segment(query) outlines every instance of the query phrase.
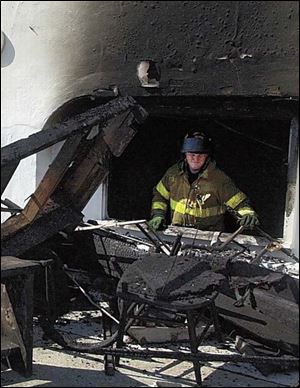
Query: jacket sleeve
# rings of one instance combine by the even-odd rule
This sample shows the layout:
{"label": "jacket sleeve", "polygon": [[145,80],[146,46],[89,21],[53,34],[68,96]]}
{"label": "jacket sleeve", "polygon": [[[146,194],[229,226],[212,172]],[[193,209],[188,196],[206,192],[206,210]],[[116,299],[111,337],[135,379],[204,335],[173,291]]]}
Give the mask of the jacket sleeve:
{"label": "jacket sleeve", "polygon": [[243,192],[239,190],[232,180],[227,176],[223,183],[221,190],[221,199],[222,203],[226,206],[229,211],[231,210],[236,216],[238,218],[242,217],[245,215],[251,215],[255,214],[255,210],[251,207],[249,199]]}
{"label": "jacket sleeve", "polygon": [[165,219],[169,204],[170,196],[169,181],[168,176],[166,173],[163,177],[154,188],[153,191],[153,197],[151,209],[151,217],[157,216],[161,216]]}

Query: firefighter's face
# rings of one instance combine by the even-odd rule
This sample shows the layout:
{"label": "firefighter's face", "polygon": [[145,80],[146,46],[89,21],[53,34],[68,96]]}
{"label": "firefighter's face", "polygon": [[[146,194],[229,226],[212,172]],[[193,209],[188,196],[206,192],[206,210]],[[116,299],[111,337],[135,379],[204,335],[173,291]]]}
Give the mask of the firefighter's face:
{"label": "firefighter's face", "polygon": [[205,163],[208,156],[208,154],[205,154],[189,153],[190,152],[186,153],[186,160],[192,173],[196,173],[197,172],[202,168]]}

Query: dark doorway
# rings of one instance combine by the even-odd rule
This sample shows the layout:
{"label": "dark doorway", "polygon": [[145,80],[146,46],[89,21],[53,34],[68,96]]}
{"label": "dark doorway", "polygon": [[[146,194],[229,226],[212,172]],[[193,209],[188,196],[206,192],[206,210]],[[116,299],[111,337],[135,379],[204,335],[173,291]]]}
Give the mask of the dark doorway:
{"label": "dark doorway", "polygon": [[[287,183],[288,153],[290,119],[268,116],[268,118],[230,117],[213,116],[209,117],[176,117],[155,116],[151,115],[120,158],[113,158],[110,170],[108,193],[108,213],[110,217],[123,220],[149,219],[153,188],[162,176],[168,167],[175,163],[181,156],[180,151],[182,140],[186,132],[192,128],[199,128],[212,137],[215,145],[214,155],[218,166],[233,179],[239,188],[248,195],[253,206],[259,214],[263,228],[274,237],[282,237],[283,233]],[[235,227],[230,219],[227,232]]]}

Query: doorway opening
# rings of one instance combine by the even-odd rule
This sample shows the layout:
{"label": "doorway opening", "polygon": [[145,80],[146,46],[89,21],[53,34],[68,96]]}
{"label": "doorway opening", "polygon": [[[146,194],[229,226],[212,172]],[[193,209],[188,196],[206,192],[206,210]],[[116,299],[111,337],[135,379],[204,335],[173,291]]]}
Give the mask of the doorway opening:
{"label": "doorway opening", "polygon": [[[179,160],[182,141],[187,131],[194,128],[205,132],[214,140],[214,158],[221,169],[232,178],[241,191],[247,194],[260,219],[262,228],[274,237],[281,238],[284,233],[284,225],[289,165],[288,166],[289,154],[290,128],[293,108],[279,110],[274,101],[262,99],[205,99],[195,97],[192,102],[179,97],[149,102],[141,101],[145,108],[151,114],[120,158],[114,158],[111,163],[108,185],[108,217],[125,220],[149,219],[153,188],[162,177],[167,168]],[[226,215],[226,231],[231,232],[237,228],[232,216]]]}

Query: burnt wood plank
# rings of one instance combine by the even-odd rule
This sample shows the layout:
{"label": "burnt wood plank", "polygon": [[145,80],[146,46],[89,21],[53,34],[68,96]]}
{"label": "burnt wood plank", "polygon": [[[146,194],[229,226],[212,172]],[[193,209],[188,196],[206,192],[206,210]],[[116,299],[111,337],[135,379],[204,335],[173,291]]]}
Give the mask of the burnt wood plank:
{"label": "burnt wood plank", "polygon": [[27,219],[31,222],[36,216],[39,212],[44,206],[52,194],[67,170],[75,155],[78,147],[81,141],[83,134],[79,133],[74,135],[70,138],[66,140],[58,154],[55,158],[53,162],[50,166],[42,180],[26,206],[23,211],[23,213]]}
{"label": "burnt wood plank", "polygon": [[135,100],[131,97],[120,97],[103,105],[93,108],[92,108],[81,114],[76,115],[73,117],[48,129],[43,130],[24,139],[19,140],[6,146],[1,149],[1,167],[8,165],[14,162],[19,161],[24,158],[42,150],[64,139],[77,131],[86,131],[92,126],[98,124],[101,126],[116,115],[125,110],[136,105]]}
{"label": "burnt wood plank", "polygon": [[77,167],[72,170],[68,171],[62,183],[63,192],[68,195],[76,208],[81,211],[84,207],[102,182],[108,174],[109,168],[109,161],[112,153],[116,156],[120,156],[133,137],[136,133],[134,126],[143,122],[148,114],[143,108],[136,104],[135,106],[130,106],[128,109],[111,119],[104,129],[93,141],[93,145],[88,149],[86,154],[80,155],[78,160],[73,163]]}
{"label": "burnt wood plank", "polygon": [[102,134],[96,138],[96,140],[93,147],[88,151],[87,155],[83,156],[83,160],[78,165],[77,169],[67,175],[62,184],[62,189],[66,195],[70,198],[76,208],[82,210],[88,200],[93,194],[103,179],[107,176],[109,167],[109,162],[111,154],[106,143],[104,142]]}
{"label": "burnt wood plank", "polygon": [[63,146],[43,178],[39,185],[22,212],[14,217],[7,219],[1,226],[1,237],[2,239],[14,234],[17,230],[21,229],[34,220],[34,219],[42,209],[59,183],[74,156],[82,138],[82,133],[79,133],[66,140]]}
{"label": "burnt wood plank", "polygon": [[[239,307],[234,305],[234,299],[222,293],[219,294],[216,300],[216,306],[221,319],[222,327],[230,331],[234,330],[241,335],[259,342],[268,346],[278,348],[298,356],[299,348],[299,339],[298,330],[294,329],[299,327],[299,305],[287,300],[271,294],[267,291],[259,292],[259,290],[254,290],[254,294],[258,305],[255,310],[249,304]],[[273,308],[272,314],[270,313]]]}
{"label": "burnt wood plank", "polygon": [[1,278],[4,279],[11,277],[29,273],[31,273],[36,269],[40,267],[40,263],[39,263],[35,261],[25,260],[12,256],[2,256],[1,259]]}
{"label": "burnt wood plank", "polygon": [[12,201],[7,198],[5,200],[1,199],[1,203],[8,207],[9,208],[11,208],[22,211],[21,210],[23,209]]}
{"label": "burnt wood plank", "polygon": [[[32,222],[39,212],[42,210],[64,176],[66,175],[68,183],[70,187],[61,191],[71,195],[70,199],[76,206],[77,209],[82,210],[86,204],[107,174],[108,168],[108,156],[110,153],[106,144],[102,138],[103,134],[102,132],[91,140],[85,140],[79,145],[80,140],[84,135],[81,133],[76,134],[69,138],[65,143],[40,184],[25,208],[22,213],[17,216],[6,221],[1,227],[1,238],[4,239],[13,234],[18,230],[24,228],[28,223]],[[101,107],[101,116],[99,113],[100,107],[92,109],[79,116],[85,118],[85,126],[91,128],[90,124],[95,122],[103,124],[110,120],[118,122],[118,115],[128,111],[131,108],[134,112],[134,120],[140,122],[144,120],[147,115],[143,108],[138,106],[134,99],[130,97],[124,97],[113,100]],[[118,152],[126,146],[130,140],[128,135],[125,140],[118,138],[118,140],[122,145],[118,147]],[[71,168],[69,173],[65,174],[72,160],[75,167]],[[127,122],[133,123],[133,114],[125,115],[131,119]],[[75,191],[79,191],[81,195],[74,196]],[[135,135],[135,131],[131,130],[131,136]],[[75,157],[75,152],[78,148],[78,156]]]}
{"label": "burnt wood plank", "polygon": [[121,155],[136,133],[136,130],[134,129],[135,123],[141,124],[145,120],[148,115],[144,109],[139,106],[138,105],[135,109],[131,109],[119,115],[114,119],[109,122],[104,129],[104,139],[113,155],[117,157]]}
{"label": "burnt wood plank", "polygon": [[13,215],[21,212],[22,210],[22,208],[13,202],[6,198],[7,199],[3,200],[1,198],[1,204],[4,204],[6,206],[5,208],[1,207],[1,212],[9,212]]}
{"label": "burnt wood plank", "polygon": [[[2,195],[9,182],[13,175],[19,164],[19,161],[15,162],[14,162],[7,166],[1,169],[1,195]],[[2,154],[2,149],[1,152]]]}
{"label": "burnt wood plank", "polygon": [[2,240],[13,234],[15,231],[23,227],[28,224],[29,224],[30,221],[26,218],[22,212],[16,215],[15,215],[7,220],[1,224],[1,240]]}
{"label": "burnt wood plank", "polygon": [[1,243],[1,254],[4,256],[17,256],[22,254],[31,248],[45,241],[52,236],[68,227],[74,228],[82,221],[83,215],[69,206],[59,206],[39,216],[33,223],[28,225],[24,228],[19,230],[13,235],[9,237]]}

